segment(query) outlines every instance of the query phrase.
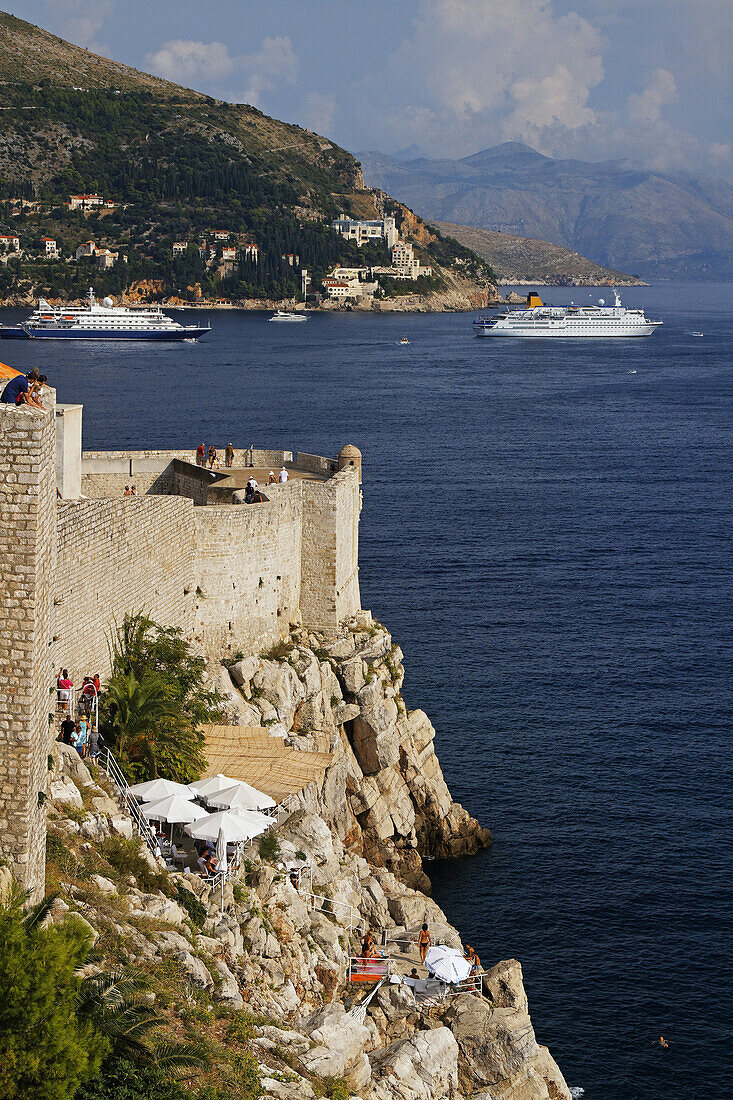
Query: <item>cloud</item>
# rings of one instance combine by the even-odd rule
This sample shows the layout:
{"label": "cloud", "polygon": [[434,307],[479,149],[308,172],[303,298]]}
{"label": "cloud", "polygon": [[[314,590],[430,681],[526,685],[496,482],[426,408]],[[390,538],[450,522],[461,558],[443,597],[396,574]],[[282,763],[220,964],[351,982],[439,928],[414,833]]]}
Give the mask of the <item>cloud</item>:
{"label": "cloud", "polygon": [[258,51],[245,56],[241,60],[239,68],[247,75],[247,85],[241,97],[243,101],[262,108],[264,94],[272,91],[283,84],[292,85],[296,79],[298,67],[298,60],[291,39],[286,36],[264,37]]}
{"label": "cloud", "polygon": [[48,0],[51,17],[59,28],[58,34],[70,41],[98,53],[108,53],[108,48],[98,41],[97,36],[113,12],[112,0]]}
{"label": "cloud", "polygon": [[656,69],[651,75],[648,85],[642,93],[630,95],[627,100],[627,113],[632,123],[654,123],[660,120],[663,107],[674,102],[677,96],[677,89],[674,75],[667,69]]}
{"label": "cloud", "polygon": [[265,37],[257,51],[244,55],[232,56],[226,43],[218,41],[209,42],[179,39],[167,41],[156,51],[146,56],[146,63],[153,72],[175,82],[203,87],[207,90],[224,98],[262,107],[265,95],[279,87],[294,83],[298,68],[298,60],[289,36]]}
{"label": "cloud", "polygon": [[[536,143],[547,127],[565,127],[572,131],[592,123],[595,117],[588,98],[603,78],[602,37],[595,27],[575,13],[557,16],[550,0],[423,0],[414,35],[397,49],[390,60],[391,80],[380,96],[389,101],[383,114],[396,146],[412,142],[440,144],[450,153],[466,152],[508,138]],[[402,101],[405,86],[415,90],[411,100],[403,106],[394,106]]]}
{"label": "cloud", "polygon": [[203,78],[215,80],[230,74],[234,68],[235,63],[224,43],[176,39],[168,41],[156,52],[147,55],[146,62],[156,74],[174,82],[183,83],[195,82]]}

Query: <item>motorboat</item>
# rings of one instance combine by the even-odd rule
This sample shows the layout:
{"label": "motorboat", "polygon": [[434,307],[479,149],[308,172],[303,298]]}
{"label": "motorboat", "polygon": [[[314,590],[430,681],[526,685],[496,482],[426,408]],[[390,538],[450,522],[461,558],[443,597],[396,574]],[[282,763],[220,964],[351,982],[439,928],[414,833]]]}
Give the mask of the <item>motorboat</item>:
{"label": "motorboat", "polygon": [[303,322],[308,320],[308,315],[303,313],[298,313],[278,310],[267,320],[274,322],[283,322],[287,323],[292,322]]}

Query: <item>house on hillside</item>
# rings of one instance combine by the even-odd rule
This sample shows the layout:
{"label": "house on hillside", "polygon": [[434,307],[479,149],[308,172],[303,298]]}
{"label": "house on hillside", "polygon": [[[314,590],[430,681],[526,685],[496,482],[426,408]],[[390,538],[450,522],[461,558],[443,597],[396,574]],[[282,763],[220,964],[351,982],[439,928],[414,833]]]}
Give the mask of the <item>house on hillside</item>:
{"label": "house on hillside", "polygon": [[0,237],[0,249],[6,252],[10,251],[19,252],[19,238],[14,235],[2,234]]}
{"label": "house on hillside", "polygon": [[214,240],[219,241],[228,241],[230,236],[230,231],[226,230],[215,230],[213,233]]}
{"label": "house on hillside", "polygon": [[432,268],[420,264],[419,260],[415,258],[413,247],[406,242],[397,241],[391,250],[392,265],[400,277],[414,279],[432,274]]}
{"label": "house on hillside", "polygon": [[103,197],[97,194],[70,195],[69,206],[70,210],[86,210],[102,206],[104,202]]}
{"label": "house on hillside", "polygon": [[43,237],[41,240],[41,244],[44,249],[46,256],[50,258],[56,258],[58,254],[57,243],[55,239],[48,237]]}
{"label": "house on hillside", "polygon": [[119,257],[119,253],[110,251],[109,249],[102,249],[97,251],[95,263],[100,270],[107,270],[114,266]]}
{"label": "house on hillside", "polygon": [[358,220],[341,217],[332,221],[332,228],[346,239],[353,240],[360,246],[369,242],[377,242],[383,240],[388,248],[392,248],[399,238],[395,219],[391,217],[386,217],[380,220]]}
{"label": "house on hillside", "polygon": [[300,262],[300,258],[298,254],[282,254],[281,256],[282,260],[288,262],[291,267],[295,266],[299,266]]}
{"label": "house on hillside", "polygon": [[172,249],[172,253],[174,257],[178,255],[185,254],[187,250],[188,246],[188,242],[184,241],[173,242]]}
{"label": "house on hillside", "polygon": [[75,251],[75,257],[78,261],[80,259],[94,257],[97,253],[97,247],[94,241],[90,240],[78,246]]}
{"label": "house on hillside", "polygon": [[240,255],[245,259],[257,263],[259,259],[259,249],[257,244],[246,242],[240,245]]}
{"label": "house on hillside", "polygon": [[227,261],[235,261],[237,257],[237,249],[231,246],[227,246],[222,248],[222,260]]}

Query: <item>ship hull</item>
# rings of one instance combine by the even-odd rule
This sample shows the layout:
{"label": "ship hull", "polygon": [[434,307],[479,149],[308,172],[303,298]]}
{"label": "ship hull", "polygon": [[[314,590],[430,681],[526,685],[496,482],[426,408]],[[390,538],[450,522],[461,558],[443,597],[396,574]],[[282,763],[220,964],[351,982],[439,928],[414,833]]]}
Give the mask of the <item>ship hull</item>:
{"label": "ship hull", "polygon": [[475,336],[480,337],[540,339],[552,338],[559,339],[600,339],[631,338],[648,337],[655,331],[656,325],[650,324],[625,328],[621,328],[617,331],[593,332],[571,332],[561,328],[542,330],[526,328],[503,329],[496,327],[474,325]]}
{"label": "ship hull", "polygon": [[26,335],[33,339],[57,339],[83,341],[133,341],[178,342],[189,340],[197,340],[211,330],[207,327],[190,327],[171,331],[144,331],[138,332],[101,330],[87,329],[83,331],[73,331],[66,329],[35,329],[27,331]]}

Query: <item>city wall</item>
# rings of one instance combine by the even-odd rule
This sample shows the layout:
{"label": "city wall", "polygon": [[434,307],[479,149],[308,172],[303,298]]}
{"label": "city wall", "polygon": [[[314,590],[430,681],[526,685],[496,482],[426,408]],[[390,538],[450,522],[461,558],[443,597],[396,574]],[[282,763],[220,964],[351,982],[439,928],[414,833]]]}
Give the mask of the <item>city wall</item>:
{"label": "city wall", "polygon": [[52,710],[52,594],[55,566],[56,443],[52,392],[50,413],[0,404],[0,853],[35,902],[44,894],[46,813],[44,805],[52,736],[48,713]]}
{"label": "city wall", "polygon": [[[235,463],[276,469],[283,465],[314,476],[268,487],[266,501],[249,506],[230,490],[230,503],[222,504],[221,473],[197,468],[190,452],[81,452],[81,406],[56,406],[53,391],[46,412],[0,405],[0,854],[36,898],[44,892],[45,802],[57,670],[66,667],[77,685],[84,674],[109,674],[109,632],[129,613],[143,611],[163,625],[180,627],[198,650],[215,660],[239,650],[257,651],[285,636],[297,616],[310,629],[331,633],[359,609],[358,562],[360,455],[357,462],[306,454],[250,448],[236,452]],[[136,484],[138,497],[122,496],[127,484]]]}

